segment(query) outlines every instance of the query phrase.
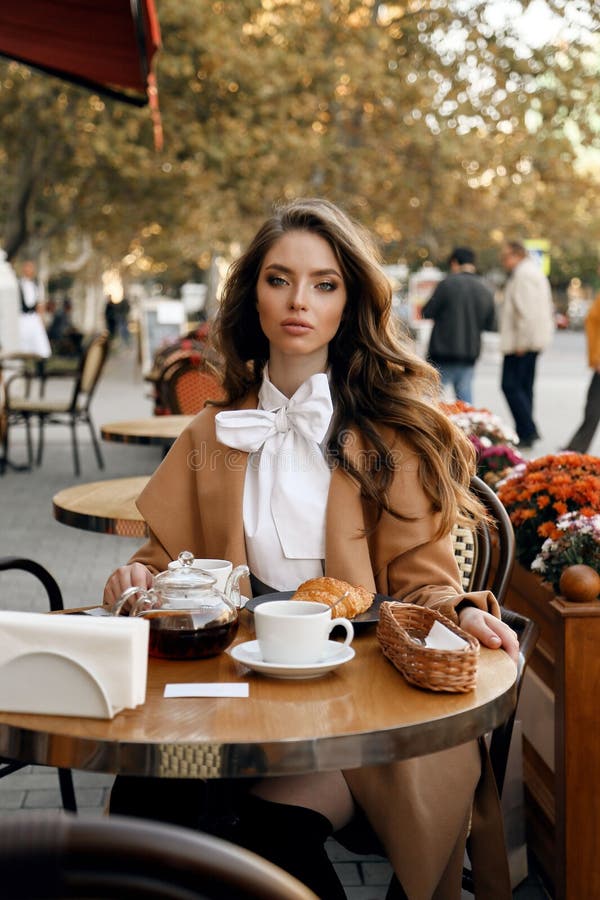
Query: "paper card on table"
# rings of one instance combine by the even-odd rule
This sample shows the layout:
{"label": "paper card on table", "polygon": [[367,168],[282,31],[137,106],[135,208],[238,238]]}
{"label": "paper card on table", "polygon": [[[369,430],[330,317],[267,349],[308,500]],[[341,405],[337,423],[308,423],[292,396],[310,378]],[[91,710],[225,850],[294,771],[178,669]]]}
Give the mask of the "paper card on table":
{"label": "paper card on table", "polygon": [[435,621],[425,639],[425,645],[429,648],[441,650],[462,650],[468,647],[468,642],[442,624],[441,622]]}
{"label": "paper card on table", "polygon": [[94,617],[9,611],[0,611],[0,709],[7,711],[88,717],[112,718],[120,709],[136,707],[145,701],[148,659],[149,623],[141,618]]}
{"label": "paper card on table", "polygon": [[249,697],[249,687],[248,683],[182,683],[180,684],[169,684],[165,685],[164,694],[164,698],[185,697]]}

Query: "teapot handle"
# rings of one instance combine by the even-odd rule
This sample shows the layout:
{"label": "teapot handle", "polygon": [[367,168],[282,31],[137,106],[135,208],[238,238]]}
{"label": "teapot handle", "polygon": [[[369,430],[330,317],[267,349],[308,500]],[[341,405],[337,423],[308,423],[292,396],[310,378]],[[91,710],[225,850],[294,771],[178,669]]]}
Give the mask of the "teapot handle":
{"label": "teapot handle", "polygon": [[249,569],[247,565],[242,564],[233,569],[228,578],[225,589],[225,594],[232,602],[236,609],[242,609],[242,604],[239,588],[239,582],[241,578],[249,575]]}
{"label": "teapot handle", "polygon": [[[111,615],[118,616],[121,612],[129,599],[139,593],[141,602],[152,597],[152,592],[140,586],[132,586],[124,591],[111,610]],[[134,604],[131,611],[133,616],[137,614],[140,604],[139,602]]]}

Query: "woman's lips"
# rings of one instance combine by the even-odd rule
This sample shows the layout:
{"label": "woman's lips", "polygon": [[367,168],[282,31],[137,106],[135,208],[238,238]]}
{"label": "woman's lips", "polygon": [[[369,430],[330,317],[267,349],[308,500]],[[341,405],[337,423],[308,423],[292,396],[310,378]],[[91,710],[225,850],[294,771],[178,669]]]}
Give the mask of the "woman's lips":
{"label": "woman's lips", "polygon": [[305,334],[314,329],[312,327],[308,322],[297,320],[289,319],[282,322],[281,326],[288,334],[299,335]]}

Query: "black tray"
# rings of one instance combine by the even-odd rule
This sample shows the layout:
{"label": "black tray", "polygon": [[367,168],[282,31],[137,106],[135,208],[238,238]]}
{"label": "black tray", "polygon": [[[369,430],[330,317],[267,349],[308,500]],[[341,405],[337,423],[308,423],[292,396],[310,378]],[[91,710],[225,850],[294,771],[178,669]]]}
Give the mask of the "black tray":
{"label": "black tray", "polygon": [[[380,594],[375,594],[373,603],[367,611],[358,615],[351,620],[353,626],[355,630],[359,631],[378,622],[381,603],[385,600],[391,600],[394,599]],[[265,602],[279,600],[289,600],[293,595],[294,591],[284,591],[280,592],[275,592],[257,596],[249,599],[243,607],[253,613],[255,607]]]}

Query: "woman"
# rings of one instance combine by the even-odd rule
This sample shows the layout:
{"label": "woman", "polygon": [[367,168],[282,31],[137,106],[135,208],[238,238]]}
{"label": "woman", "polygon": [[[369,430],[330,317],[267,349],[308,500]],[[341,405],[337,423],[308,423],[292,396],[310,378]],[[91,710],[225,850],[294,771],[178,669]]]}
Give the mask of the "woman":
{"label": "woman", "polygon": [[[477,520],[482,512],[467,489],[474,464],[471,445],[436,408],[438,381],[434,370],[403,347],[394,336],[391,319],[391,291],[368,236],[333,204],[322,200],[298,200],[274,212],[229,271],[215,330],[223,360],[226,401],[202,411],[175,444],[137,502],[152,534],[147,544],[107,581],[104,603],[110,607],[131,584],[146,586],[185,546],[198,555],[249,563],[254,591],[295,589],[301,581],[324,573],[387,594],[442,610],[491,648],[503,647],[516,658],[516,636],[499,620],[497,604],[491,593],[463,594],[449,534],[455,520]],[[227,835],[289,870],[327,900],[345,897],[322,844],[331,832],[347,832],[367,816],[410,899],[459,897],[464,843],[482,763],[477,743],[430,756],[367,769],[270,779],[253,783],[235,808],[235,826]],[[129,793],[116,788],[112,810],[136,812]]]}

